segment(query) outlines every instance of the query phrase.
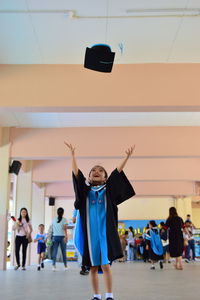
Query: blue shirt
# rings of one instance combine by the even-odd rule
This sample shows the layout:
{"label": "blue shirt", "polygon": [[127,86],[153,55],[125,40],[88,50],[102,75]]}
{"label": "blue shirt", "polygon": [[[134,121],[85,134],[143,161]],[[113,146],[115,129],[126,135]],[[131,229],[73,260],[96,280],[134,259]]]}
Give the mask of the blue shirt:
{"label": "blue shirt", "polygon": [[42,234],[38,233],[35,238],[36,240],[40,238],[43,238],[40,240],[38,240],[38,243],[45,243],[46,239],[46,234]]}
{"label": "blue shirt", "polygon": [[66,218],[62,218],[62,219],[58,224],[58,217],[54,218],[52,222],[53,236],[65,236],[64,229],[64,225],[67,225],[67,221]]}

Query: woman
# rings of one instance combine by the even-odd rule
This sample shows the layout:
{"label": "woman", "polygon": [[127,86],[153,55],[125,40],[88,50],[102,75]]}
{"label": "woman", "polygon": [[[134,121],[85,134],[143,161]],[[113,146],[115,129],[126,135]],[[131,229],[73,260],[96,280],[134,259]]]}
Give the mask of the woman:
{"label": "woman", "polygon": [[136,244],[135,240],[134,235],[133,227],[131,226],[129,227],[128,238],[128,260],[131,261],[136,260],[137,247]]}
{"label": "woman", "polygon": [[149,252],[149,257],[152,263],[151,270],[155,270],[155,263],[159,261],[160,263],[160,268],[163,269],[163,248],[160,236],[160,232],[155,221],[153,220],[152,219],[149,223],[149,229],[146,233],[146,243],[147,241],[146,250],[150,251]]}
{"label": "woman", "polygon": [[56,269],[56,259],[58,250],[58,246],[60,245],[63,258],[63,259],[65,270],[67,270],[66,248],[66,244],[68,239],[67,236],[67,220],[63,217],[64,211],[64,209],[60,207],[57,211],[57,217],[54,218],[52,222],[52,231],[53,235],[52,242],[53,242],[52,246],[53,266],[53,271],[57,270]]}
{"label": "woman", "polygon": [[167,229],[168,227],[169,229],[169,248],[170,256],[176,258],[175,268],[178,270],[183,270],[182,259],[182,255],[184,248],[184,242],[182,229],[184,226],[183,220],[178,215],[175,207],[171,207],[169,210],[169,216],[166,222]]}
{"label": "woman", "polygon": [[13,230],[17,231],[16,232],[15,245],[15,251],[17,266],[13,269],[18,270],[20,267],[20,258],[19,254],[21,246],[22,244],[22,270],[26,270],[25,266],[26,262],[26,256],[28,243],[30,242],[32,230],[32,226],[30,220],[27,209],[25,208],[21,208],[20,212],[20,216],[13,226]]}

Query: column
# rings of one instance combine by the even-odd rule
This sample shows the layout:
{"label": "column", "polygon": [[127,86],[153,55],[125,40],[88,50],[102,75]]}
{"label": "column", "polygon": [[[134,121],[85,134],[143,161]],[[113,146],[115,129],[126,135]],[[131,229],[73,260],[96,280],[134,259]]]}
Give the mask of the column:
{"label": "column", "polygon": [[176,206],[178,214],[181,218],[185,221],[187,213],[188,215],[189,213],[192,217],[192,201],[191,197],[180,197],[176,199]]}
{"label": "column", "polygon": [[[32,161],[25,161],[27,162],[23,164],[23,170],[21,170],[17,178],[16,195],[16,205],[15,203],[16,210],[15,214],[16,218],[18,218],[20,213],[20,209],[25,207],[28,211],[29,215],[32,221]],[[30,262],[31,248],[29,245],[27,251],[27,256],[26,265],[30,265]]]}
{"label": "column", "polygon": [[0,169],[1,173],[0,184],[0,235],[0,270],[5,270],[6,268],[6,251],[7,247],[8,231],[8,222],[7,218],[9,206],[9,196],[10,180],[9,171],[8,173],[9,167],[10,143],[9,138],[9,128],[0,128]]}
{"label": "column", "polygon": [[[38,228],[39,224],[45,224],[45,184],[37,184],[33,183],[32,190],[32,221],[33,231],[32,235],[33,239],[38,232]],[[37,254],[37,243],[31,243],[31,264],[37,264],[38,255]],[[47,232],[48,228],[45,228],[45,232]]]}

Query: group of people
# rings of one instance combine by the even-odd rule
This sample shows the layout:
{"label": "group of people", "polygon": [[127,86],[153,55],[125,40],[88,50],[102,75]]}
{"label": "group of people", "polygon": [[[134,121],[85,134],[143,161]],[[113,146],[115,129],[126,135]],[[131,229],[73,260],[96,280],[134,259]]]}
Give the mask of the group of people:
{"label": "group of people", "polygon": [[[184,256],[187,263],[191,260],[195,260],[195,244],[193,232],[195,228],[188,214],[185,223],[178,215],[175,207],[171,207],[169,211],[169,216],[166,222],[167,223],[161,222],[159,227],[154,220],[151,220],[147,226],[144,234],[138,238],[134,237],[134,232],[132,227],[130,226],[128,231],[126,231],[124,235],[121,236],[122,249],[128,248],[127,255],[127,260],[136,260],[137,256],[138,255],[143,258],[145,262],[148,261],[152,262],[151,269],[155,270],[155,262],[159,262],[161,270],[163,267],[163,261],[171,262],[170,257],[175,258],[176,263],[174,265],[176,269],[181,270],[183,269],[182,260],[182,256]],[[192,257],[189,256],[192,251]],[[125,239],[126,243],[123,243]]]}
{"label": "group of people", "polygon": [[[99,286],[98,272],[102,271],[104,278],[106,291],[105,296],[105,300],[114,300],[112,281],[111,265],[114,260],[123,258],[123,254],[118,231],[118,205],[134,196],[135,192],[131,184],[123,171],[124,167],[134,151],[135,146],[126,150],[126,156],[109,177],[106,171],[101,165],[95,165],[90,171],[87,180],[81,171],[78,167],[75,155],[75,147],[71,144],[64,142],[71,155],[73,182],[75,194],[75,201],[74,205],[79,215],[79,221],[75,228],[76,242],[76,247],[82,258],[82,265],[90,269],[91,279],[91,283],[93,291],[93,296],[92,300],[98,300],[102,299]],[[183,231],[184,225],[183,221],[178,215],[175,208],[171,207],[169,213],[169,217],[166,222],[165,227],[168,231],[169,245],[169,254],[176,259],[175,268],[179,270],[183,269],[181,260],[184,247]],[[26,252],[29,238],[32,231],[32,227],[27,210],[23,208],[20,213],[20,217],[14,225],[16,232],[16,257],[17,265],[15,269],[20,268],[19,249],[22,244],[23,250],[22,270],[25,270]],[[56,256],[59,244],[61,246],[65,268],[67,269],[66,255],[67,229],[66,219],[62,217],[64,212],[61,207],[58,211],[58,216],[52,221],[53,259],[53,270],[56,266]],[[154,221],[151,221],[145,237],[146,245],[145,250],[148,252],[154,268],[154,262],[163,260],[163,248],[158,242],[159,231]],[[34,239],[38,242],[38,252],[39,256],[38,269],[45,267],[43,263],[46,237],[42,223],[39,227],[39,233]]]}
{"label": "group of people", "polygon": [[[16,233],[15,242],[15,249],[16,263],[15,270],[18,270],[21,266],[23,271],[26,270],[26,262],[27,250],[28,244],[32,242],[32,238],[31,235],[33,230],[30,218],[28,212],[27,208],[22,208],[20,211],[20,215],[18,219],[14,222],[13,229]],[[66,245],[68,239],[67,234],[67,220],[63,217],[64,213],[64,209],[60,207],[57,211],[57,217],[54,218],[50,227],[50,238],[52,242],[52,259],[53,271],[57,270],[56,269],[56,260],[59,244],[62,253],[65,270],[67,270]],[[47,235],[45,232],[45,227],[43,223],[38,226],[38,232],[34,238],[34,242],[37,242],[38,265],[37,270],[40,271],[44,266],[44,262],[46,249]],[[20,260],[20,249],[22,245],[22,266]]]}

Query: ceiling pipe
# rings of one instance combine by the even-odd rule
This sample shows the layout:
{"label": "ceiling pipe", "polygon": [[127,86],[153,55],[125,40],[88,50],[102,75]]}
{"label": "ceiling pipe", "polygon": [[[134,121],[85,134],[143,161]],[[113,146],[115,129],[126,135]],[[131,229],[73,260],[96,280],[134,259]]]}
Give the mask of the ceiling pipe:
{"label": "ceiling pipe", "polygon": [[64,9],[52,10],[47,9],[41,10],[43,9],[37,10],[38,9],[22,10],[0,10],[0,14],[62,14],[66,15],[70,18],[77,19],[116,19],[137,18],[153,18],[174,17],[196,17],[200,16],[200,8],[168,8],[162,9],[156,8],[154,9],[129,9],[125,11],[127,14],[131,14],[132,15],[108,16],[83,16],[77,15],[76,11],[74,10],[68,10]]}

